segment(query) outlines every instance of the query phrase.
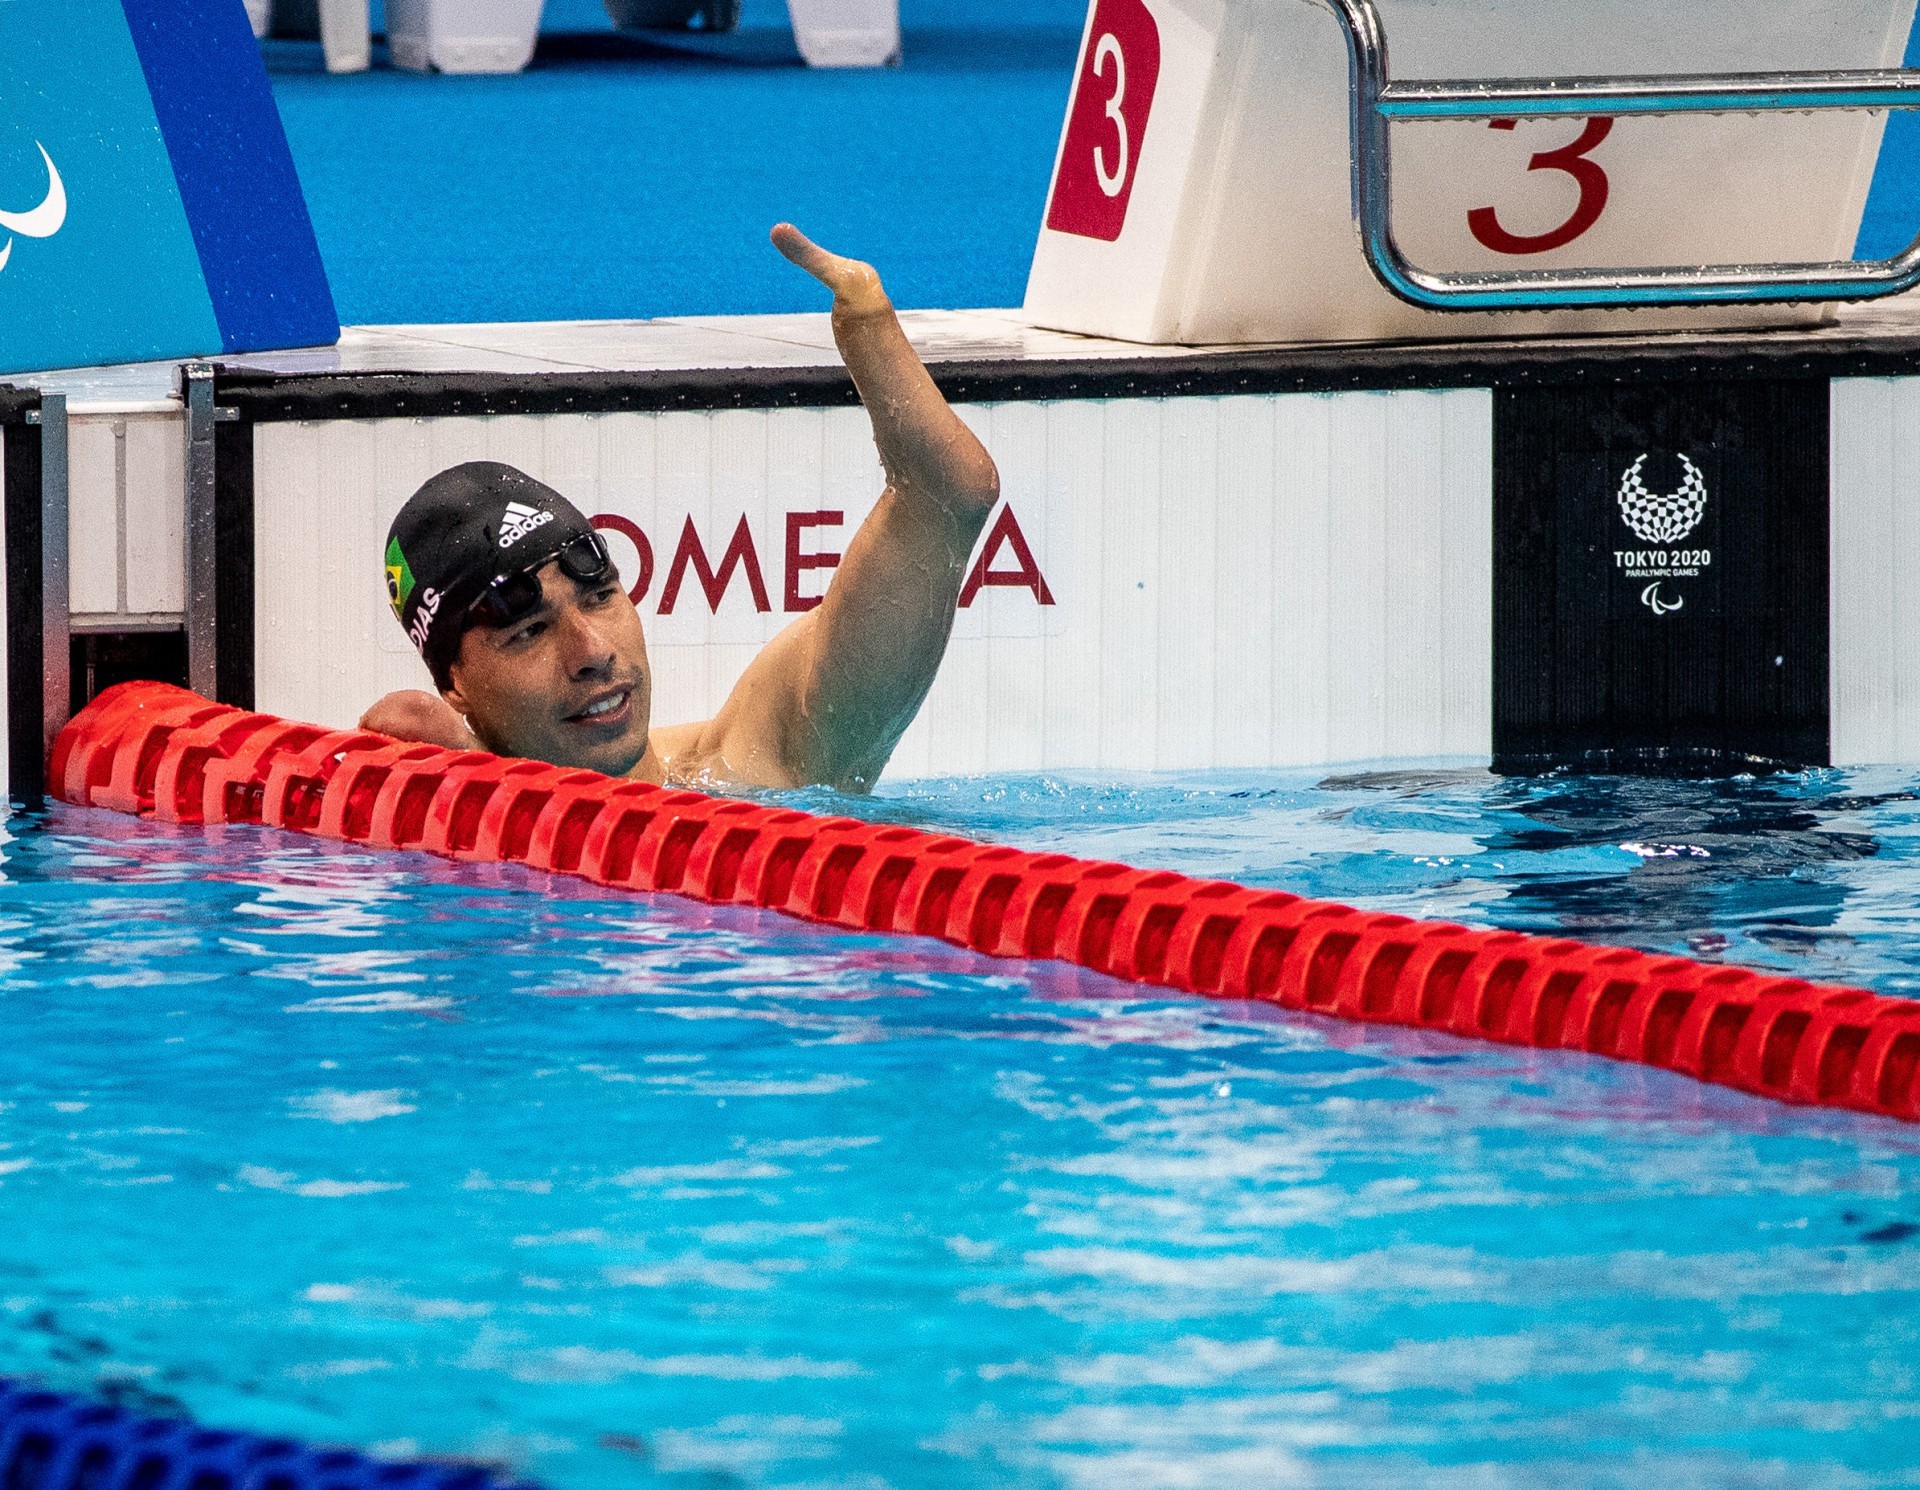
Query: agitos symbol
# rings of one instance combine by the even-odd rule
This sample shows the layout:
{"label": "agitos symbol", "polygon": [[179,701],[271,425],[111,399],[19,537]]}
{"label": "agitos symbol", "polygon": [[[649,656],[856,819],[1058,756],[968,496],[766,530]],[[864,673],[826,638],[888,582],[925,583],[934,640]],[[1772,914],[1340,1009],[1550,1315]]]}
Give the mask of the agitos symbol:
{"label": "agitos symbol", "polygon": [[[42,201],[32,209],[22,212],[0,211],[0,227],[9,233],[35,239],[51,238],[65,225],[68,205],[63,181],[51,157],[43,145],[36,141],[48,178],[48,186]],[[13,250],[13,237],[9,236],[0,248],[0,270],[4,270],[10,261]]]}
{"label": "agitos symbol", "polygon": [[[742,512],[715,564],[690,514],[684,519],[661,587],[656,614],[670,617],[682,603],[690,574],[711,612],[716,614],[736,579],[742,582],[755,611],[768,614],[773,608],[763,566],[748,517]],[[992,522],[964,582],[957,604],[969,608],[983,588],[1026,589],[1040,606],[1053,606],[1056,600],[1011,506],[1003,503]],[[801,593],[801,577],[811,571],[832,571],[842,559],[841,552],[815,547],[814,529],[844,527],[845,514],[837,509],[786,512],[781,610],[801,614],[820,604],[820,596]],[[645,530],[623,515],[602,513],[590,519],[597,530],[620,535],[633,547],[637,559],[628,596],[638,606],[650,592],[657,569],[654,546]]]}

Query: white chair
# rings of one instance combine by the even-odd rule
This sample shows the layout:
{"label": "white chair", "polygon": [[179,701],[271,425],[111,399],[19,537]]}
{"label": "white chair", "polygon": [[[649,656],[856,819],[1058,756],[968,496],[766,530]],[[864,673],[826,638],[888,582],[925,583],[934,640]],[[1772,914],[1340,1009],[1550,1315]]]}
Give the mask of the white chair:
{"label": "white chair", "polygon": [[[387,32],[393,63],[405,69],[454,73],[511,73],[523,69],[533,56],[544,0],[386,0]],[[898,0],[787,0],[797,48],[809,66],[829,68],[886,66],[901,60]],[[361,71],[370,65],[369,0],[244,0],[254,34],[319,35],[330,73]],[[603,0],[610,18],[618,29],[687,29],[697,21],[704,31],[731,31],[738,22],[739,0]]]}
{"label": "white chair", "polygon": [[511,73],[523,70],[534,55],[544,0],[386,0],[387,38],[395,65],[417,71],[436,70],[445,73]]}
{"label": "white chair", "polygon": [[282,34],[320,36],[328,71],[337,73],[367,71],[371,61],[369,0],[245,0],[245,6],[255,37],[263,37],[278,29]]}
{"label": "white chair", "polygon": [[[388,39],[395,64],[406,69],[458,73],[507,73],[521,71],[533,55],[543,0],[386,0]],[[244,0],[255,35],[319,36],[329,72],[366,71],[371,61],[369,0]]]}
{"label": "white chair", "polygon": [[896,64],[902,55],[897,0],[786,0],[796,42],[803,58],[810,66],[831,68],[884,66]]}
{"label": "white chair", "polygon": [[[786,0],[796,43],[805,62],[814,67],[869,67],[898,63],[902,51],[897,0]],[[690,29],[697,18],[703,31],[731,31],[738,22],[739,0],[603,0],[610,18],[618,29]]]}

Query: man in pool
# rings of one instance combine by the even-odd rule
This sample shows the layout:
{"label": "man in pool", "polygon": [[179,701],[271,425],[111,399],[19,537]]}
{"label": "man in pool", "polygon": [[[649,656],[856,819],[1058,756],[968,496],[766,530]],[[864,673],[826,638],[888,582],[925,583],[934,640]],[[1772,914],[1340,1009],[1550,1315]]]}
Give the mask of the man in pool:
{"label": "man in pool", "polygon": [[835,341],[868,411],[886,478],[883,496],[851,541],[821,604],[789,624],[754,658],[715,717],[702,722],[652,727],[651,676],[641,622],[598,534],[563,496],[510,466],[477,461],[438,474],[409,499],[392,526],[385,560],[394,612],[432,671],[439,694],[405,691],[382,698],[362,717],[362,727],[397,737],[544,761],[655,782],[871,788],[924,699],[944,653],[968,557],[998,497],[998,473],[986,450],[947,405],[905,337],[873,267],[823,251],[789,224],[771,232],[778,251],[832,290]]}

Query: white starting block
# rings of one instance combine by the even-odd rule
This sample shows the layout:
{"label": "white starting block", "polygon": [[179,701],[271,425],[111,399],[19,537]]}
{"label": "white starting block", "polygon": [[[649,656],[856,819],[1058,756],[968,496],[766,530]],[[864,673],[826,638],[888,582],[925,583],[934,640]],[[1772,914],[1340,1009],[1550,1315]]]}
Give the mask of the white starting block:
{"label": "white starting block", "polygon": [[[387,32],[393,62],[405,69],[451,73],[510,73],[522,70],[533,57],[544,0],[386,0]],[[809,66],[830,68],[884,66],[898,62],[902,51],[897,0],[787,0],[796,44]],[[264,38],[278,21],[285,28],[320,35],[329,72],[363,71],[370,65],[369,0],[244,0],[255,35]],[[738,0],[603,0],[610,19],[620,29],[684,28],[698,18],[704,30],[731,30],[738,19]]]}
{"label": "white starting block", "polygon": [[[1311,342],[1819,322],[1831,309],[1810,304],[1520,312],[1424,309],[1388,291],[1370,265],[1354,217],[1370,181],[1355,152],[1368,128],[1357,54],[1336,13],[1367,10],[1338,0],[1093,0],[1024,310],[1038,326],[1157,343]],[[1379,128],[1392,147],[1391,201],[1376,193],[1404,259],[1439,276],[1682,266],[1826,265],[1850,257],[1877,159],[1885,117],[1822,100],[1823,112],[1637,114],[1628,105],[1572,116],[1550,83],[1534,90],[1559,117],[1403,118]],[[1382,0],[1378,14],[1391,41],[1393,80],[1647,78],[1645,74],[1738,74],[1898,68],[1913,20],[1916,0],[1762,0],[1613,0],[1572,7],[1550,0]]]}

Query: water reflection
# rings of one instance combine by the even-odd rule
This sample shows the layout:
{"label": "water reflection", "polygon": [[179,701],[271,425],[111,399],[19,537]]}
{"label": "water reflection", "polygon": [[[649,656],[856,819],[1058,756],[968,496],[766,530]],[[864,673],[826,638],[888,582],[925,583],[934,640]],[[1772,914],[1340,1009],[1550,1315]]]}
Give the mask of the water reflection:
{"label": "water reflection", "polygon": [[[1920,1131],[1843,1113],[1802,1111],[1573,1053],[1522,1051],[1156,993],[1061,965],[1001,963],[937,943],[839,935],[771,916],[237,829],[218,836],[72,813],[11,843],[0,898],[0,1207],[0,1369],[267,1432],[498,1460],[556,1486],[1373,1485],[1855,1485],[1912,1479],[1920,1335]],[[1724,786],[1504,781],[1439,767],[1370,777],[1241,776],[1089,785],[1049,777],[913,785],[861,807],[979,835],[1264,881],[1367,904],[1671,946],[1714,933],[1728,956],[1764,956],[1894,982],[1912,970],[1914,801],[1900,781],[1845,773]]]}

